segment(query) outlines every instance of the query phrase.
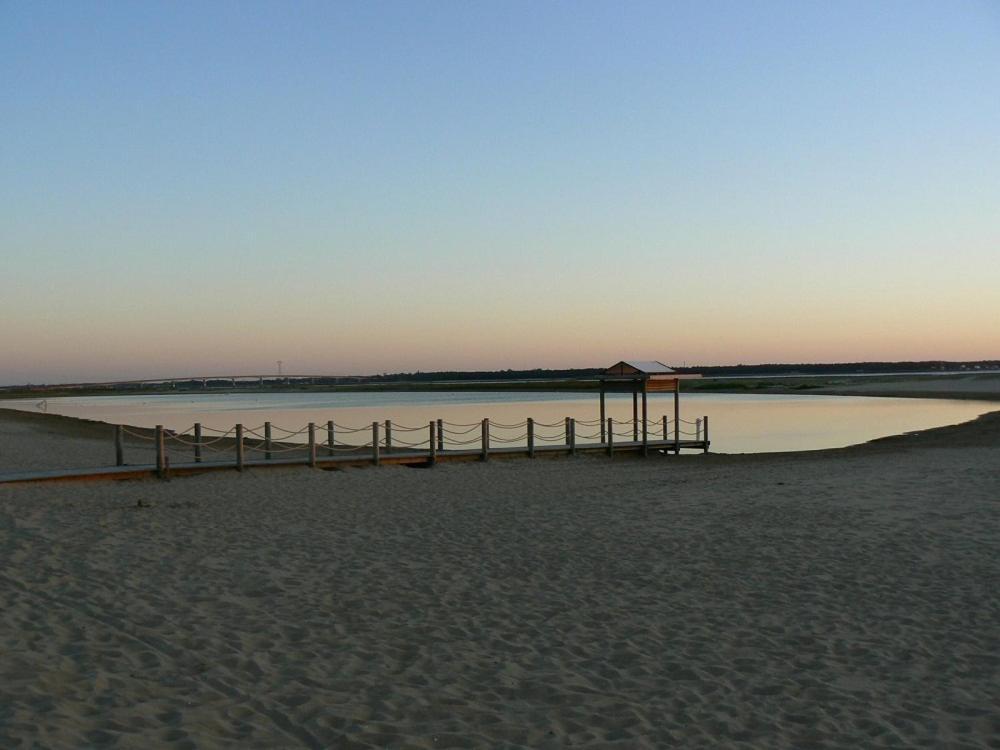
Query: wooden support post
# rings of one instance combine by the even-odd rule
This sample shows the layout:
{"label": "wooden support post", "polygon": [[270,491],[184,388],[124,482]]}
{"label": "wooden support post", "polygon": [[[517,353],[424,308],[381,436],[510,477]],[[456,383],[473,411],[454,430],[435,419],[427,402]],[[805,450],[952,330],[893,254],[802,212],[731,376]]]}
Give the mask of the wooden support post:
{"label": "wooden support post", "polygon": [[568,442],[570,455],[576,456],[575,419],[571,418],[569,420],[569,437]]}
{"label": "wooden support post", "polygon": [[703,423],[704,427],[703,432],[703,452],[705,453],[709,452],[709,444],[708,417],[706,414],[703,418]]}
{"label": "wooden support post", "polygon": [[679,455],[680,447],[680,416],[679,405],[680,379],[675,380],[674,401],[674,440],[675,444],[674,449],[675,455]]}
{"label": "wooden support post", "polygon": [[390,420],[385,420],[385,446],[387,450],[391,448],[392,442],[392,428]]}
{"label": "wooden support post", "polygon": [[613,418],[607,418],[607,452],[609,457],[613,455],[614,437],[613,422]]}
{"label": "wooden support post", "polygon": [[235,428],[236,434],[236,465],[238,471],[243,471],[244,467],[244,452],[243,429],[243,424],[237,424]]}
{"label": "wooden support post", "polygon": [[124,458],[123,451],[124,453],[123,425],[116,425],[115,430],[115,444],[116,466],[124,466]]}
{"label": "wooden support post", "polygon": [[663,441],[667,441],[669,439],[668,424],[669,421],[667,416],[663,414],[662,421],[662,437]]}
{"label": "wooden support post", "polygon": [[564,420],[565,443],[568,447],[570,444],[571,418],[567,417]]}
{"label": "wooden support post", "polygon": [[372,453],[373,463],[376,467],[380,465],[380,448],[379,443],[380,439],[379,434],[379,423],[376,421],[372,423]]}
{"label": "wooden support post", "polygon": [[265,460],[272,460],[272,437],[271,422],[267,421],[264,425],[265,435]]}
{"label": "wooden support post", "polygon": [[695,433],[696,441],[700,442],[701,438],[701,418],[696,418],[696,435]]}
{"label": "wooden support post", "polygon": [[600,442],[604,444],[606,436],[606,426],[605,422],[606,418],[606,403],[604,382],[601,380],[600,401],[600,429],[601,437]]}
{"label": "wooden support post", "polygon": [[644,379],[642,389],[642,456],[648,456],[648,415],[647,392],[647,382]]}
{"label": "wooden support post", "polygon": [[429,423],[429,463],[433,466],[436,462],[437,446],[436,425],[436,421],[432,420]]}
{"label": "wooden support post", "polygon": [[489,452],[489,419],[483,418],[481,425],[481,460],[486,461],[488,460]]}
{"label": "wooden support post", "polygon": [[156,425],[155,430],[156,467],[158,478],[165,478],[166,462],[164,439],[164,430],[162,425]]}
{"label": "wooden support post", "polygon": [[316,436],[315,423],[310,422],[308,425],[308,437],[309,441],[308,464],[311,468],[315,468],[317,455]]}
{"label": "wooden support post", "polygon": [[639,434],[638,433],[638,390],[636,387],[633,391],[633,442],[638,441]]}
{"label": "wooden support post", "polygon": [[327,450],[328,456],[335,456],[335,426],[333,420],[328,420],[327,425]]}
{"label": "wooden support post", "polygon": [[527,418],[527,440],[528,458],[535,458],[535,447],[534,424],[533,418]]}
{"label": "wooden support post", "polygon": [[194,461],[199,464],[202,460],[202,427],[201,423],[195,423],[194,428]]}

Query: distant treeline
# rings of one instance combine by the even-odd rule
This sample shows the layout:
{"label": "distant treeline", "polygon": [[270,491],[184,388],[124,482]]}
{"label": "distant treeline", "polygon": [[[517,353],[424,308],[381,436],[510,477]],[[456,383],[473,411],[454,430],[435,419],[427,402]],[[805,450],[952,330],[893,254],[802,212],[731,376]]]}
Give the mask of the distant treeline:
{"label": "distant treeline", "polygon": [[[971,362],[935,361],[828,363],[772,363],[768,364],[674,367],[680,373],[699,373],[706,377],[737,376],[880,374],[923,372],[961,372],[1000,369],[1000,360],[987,360]],[[364,381],[373,383],[404,382],[564,379],[582,379],[593,378],[601,374],[605,368],[549,369],[536,368],[531,370],[451,371],[388,373],[366,377]]]}

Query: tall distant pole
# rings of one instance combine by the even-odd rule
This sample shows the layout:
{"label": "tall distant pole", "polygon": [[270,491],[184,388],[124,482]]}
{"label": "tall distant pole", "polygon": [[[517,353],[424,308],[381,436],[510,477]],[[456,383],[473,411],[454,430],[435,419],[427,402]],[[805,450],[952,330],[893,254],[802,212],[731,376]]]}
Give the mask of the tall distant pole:
{"label": "tall distant pole", "polygon": [[282,359],[277,361],[278,374],[279,378],[282,376],[282,367],[283,363]]}

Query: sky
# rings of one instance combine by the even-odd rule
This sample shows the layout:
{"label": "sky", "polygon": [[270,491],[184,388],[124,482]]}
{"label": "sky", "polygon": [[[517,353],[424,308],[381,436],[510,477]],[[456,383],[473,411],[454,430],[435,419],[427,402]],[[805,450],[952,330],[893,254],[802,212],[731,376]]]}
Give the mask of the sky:
{"label": "sky", "polygon": [[626,357],[692,364],[999,358],[1000,354],[1000,2],[978,2],[639,2],[15,2],[0,0],[0,384],[254,373],[320,373],[603,366]]}

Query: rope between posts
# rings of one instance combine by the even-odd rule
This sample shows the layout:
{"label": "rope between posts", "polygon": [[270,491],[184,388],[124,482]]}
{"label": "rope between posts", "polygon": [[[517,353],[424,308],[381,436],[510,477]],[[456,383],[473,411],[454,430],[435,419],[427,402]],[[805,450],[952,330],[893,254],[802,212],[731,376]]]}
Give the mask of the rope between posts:
{"label": "rope between posts", "polygon": [[289,430],[276,425],[272,425],[272,434],[274,430],[280,431],[285,434],[285,437],[290,437],[299,435],[304,433],[308,431],[308,425],[296,431]]}
{"label": "rope between posts", "polygon": [[208,441],[202,441],[202,447],[209,447],[228,438],[227,435],[222,435],[218,437]]}
{"label": "rope between posts", "polygon": [[412,442],[401,440],[397,440],[394,436],[392,444],[393,445],[389,447],[394,447],[398,444],[404,447],[421,447],[428,443],[428,438],[417,442]]}
{"label": "rope between posts", "polygon": [[195,440],[185,440],[184,438],[177,436],[170,436],[170,439],[174,440],[179,443],[183,445],[194,447],[198,446],[199,444],[204,445],[204,443],[200,443]]}
{"label": "rope between posts", "polygon": [[390,422],[390,425],[393,432],[394,433],[398,431],[405,432],[426,431],[428,428],[428,426],[412,427],[408,427],[400,425]]}
{"label": "rope between posts", "polygon": [[231,428],[228,430],[224,431],[220,429],[204,426],[202,428],[202,432],[211,432],[219,434],[222,436],[226,436],[230,434],[235,432],[235,427]]}
{"label": "rope between posts", "polygon": [[334,427],[337,432],[346,433],[371,432],[371,425],[366,426],[357,428],[349,427],[335,423],[334,422]]}
{"label": "rope between posts", "polygon": [[122,427],[123,434],[131,436],[140,439],[152,441],[155,440],[155,435],[151,435],[147,436],[140,433],[137,433],[124,427]]}
{"label": "rope between posts", "polygon": [[565,441],[565,435],[560,435],[548,437],[537,434],[533,435],[535,440],[540,440],[546,442]]}
{"label": "rope between posts", "polygon": [[459,446],[477,444],[481,444],[481,439],[478,437],[463,441],[455,440],[448,440],[447,443],[454,446]]}
{"label": "rope between posts", "polygon": [[491,436],[491,441],[499,443],[503,443],[507,444],[514,443],[526,440],[527,436],[526,432],[511,438],[503,438],[495,436]]}
{"label": "rope between posts", "polygon": [[446,425],[454,427],[477,427],[481,424],[479,422],[466,424],[460,423],[454,423],[442,420],[442,425]]}
{"label": "rope between posts", "polygon": [[491,421],[489,424],[491,428],[496,427],[500,429],[516,429],[527,426],[527,419],[518,423],[512,424],[505,424]]}
{"label": "rope between posts", "polygon": [[465,430],[451,430],[442,428],[442,433],[446,435],[459,435],[459,436],[468,434],[472,432],[477,428],[481,428],[481,424],[476,424]]}

